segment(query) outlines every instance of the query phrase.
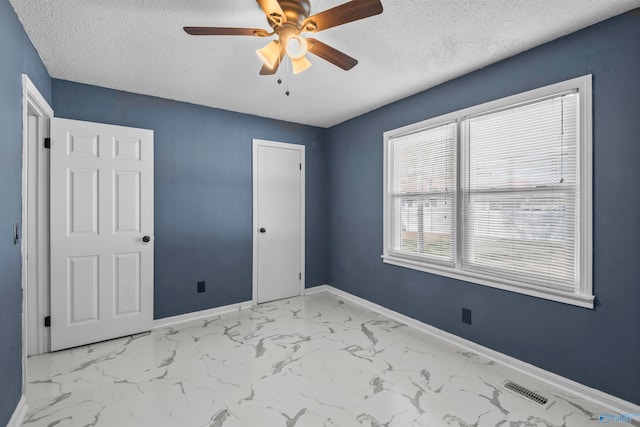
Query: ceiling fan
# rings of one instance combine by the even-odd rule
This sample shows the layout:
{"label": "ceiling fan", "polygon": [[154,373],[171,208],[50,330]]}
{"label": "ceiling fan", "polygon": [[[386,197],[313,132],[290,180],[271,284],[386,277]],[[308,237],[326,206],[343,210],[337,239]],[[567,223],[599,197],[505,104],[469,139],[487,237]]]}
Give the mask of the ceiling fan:
{"label": "ceiling fan", "polygon": [[345,70],[349,70],[357,64],[357,60],[336,49],[313,38],[306,38],[301,36],[302,32],[316,33],[327,29],[382,13],[383,8],[380,0],[353,0],[309,17],[310,5],[309,0],[256,0],[260,7],[264,12],[273,31],[269,32],[263,29],[247,28],[212,27],[184,27],[184,31],[191,35],[217,35],[269,37],[276,34],[278,39],[272,41],[256,52],[264,64],[260,71],[260,75],[270,75],[276,73],[285,54],[291,59],[294,74],[301,72],[311,67],[311,62],[307,59],[306,54],[311,53]]}

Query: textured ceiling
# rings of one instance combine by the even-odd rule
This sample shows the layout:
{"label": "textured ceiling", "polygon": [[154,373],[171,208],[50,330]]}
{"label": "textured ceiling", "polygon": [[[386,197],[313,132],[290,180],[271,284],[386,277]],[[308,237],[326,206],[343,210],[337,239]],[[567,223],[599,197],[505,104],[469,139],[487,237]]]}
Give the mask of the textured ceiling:
{"label": "textured ceiling", "polygon": [[[344,71],[310,54],[313,67],[295,76],[283,65],[275,76],[258,76],[262,64],[254,51],[268,43],[266,38],[218,36],[189,36],[182,31],[182,26],[219,26],[269,28],[263,13],[254,0],[10,0],[52,77],[305,124],[328,127],[595,23],[640,6],[639,0],[383,0],[384,14],[317,33],[314,37],[358,59],[360,63],[350,71]],[[311,0],[312,15],[340,4],[344,0]]]}

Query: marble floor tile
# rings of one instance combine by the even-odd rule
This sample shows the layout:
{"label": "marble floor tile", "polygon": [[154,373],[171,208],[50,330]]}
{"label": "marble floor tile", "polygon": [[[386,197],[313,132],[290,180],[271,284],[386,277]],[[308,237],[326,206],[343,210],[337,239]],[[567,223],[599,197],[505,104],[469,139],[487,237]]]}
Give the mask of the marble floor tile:
{"label": "marble floor tile", "polygon": [[[27,394],[29,410],[23,425],[27,427],[101,426],[106,427],[263,427],[343,427],[494,426],[504,427],[545,426],[584,427],[602,425],[598,419],[601,408],[483,358],[374,312],[345,301],[328,292],[263,304],[249,309],[160,329],[147,333],[29,358]],[[549,404],[541,406],[502,388],[506,380],[512,380],[548,397]]]}

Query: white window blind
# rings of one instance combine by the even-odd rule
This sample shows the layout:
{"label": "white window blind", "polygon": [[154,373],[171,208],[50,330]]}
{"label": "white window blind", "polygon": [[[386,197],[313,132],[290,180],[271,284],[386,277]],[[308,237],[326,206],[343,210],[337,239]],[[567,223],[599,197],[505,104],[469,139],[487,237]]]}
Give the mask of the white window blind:
{"label": "white window blind", "polygon": [[571,290],[579,287],[579,189],[577,185],[579,94],[573,90],[549,98],[510,108],[477,115],[463,120],[464,179],[463,184],[462,231],[462,269],[503,278]]}
{"label": "white window blind", "polygon": [[418,258],[429,259],[434,262],[452,265],[454,261],[455,187],[457,124],[453,122],[395,138],[390,141],[393,173],[389,191],[392,199],[393,251]]}

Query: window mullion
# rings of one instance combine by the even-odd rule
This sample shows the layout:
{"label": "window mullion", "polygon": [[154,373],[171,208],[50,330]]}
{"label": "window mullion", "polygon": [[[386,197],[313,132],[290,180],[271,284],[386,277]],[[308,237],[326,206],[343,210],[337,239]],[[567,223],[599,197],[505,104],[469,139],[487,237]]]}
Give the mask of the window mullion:
{"label": "window mullion", "polygon": [[463,192],[464,166],[463,162],[465,158],[463,146],[463,139],[466,134],[466,130],[464,126],[464,120],[460,117],[457,121],[457,138],[455,146],[455,158],[456,162],[455,173],[455,180],[456,199],[455,203],[454,250],[454,267],[460,269],[462,265],[463,235]]}

